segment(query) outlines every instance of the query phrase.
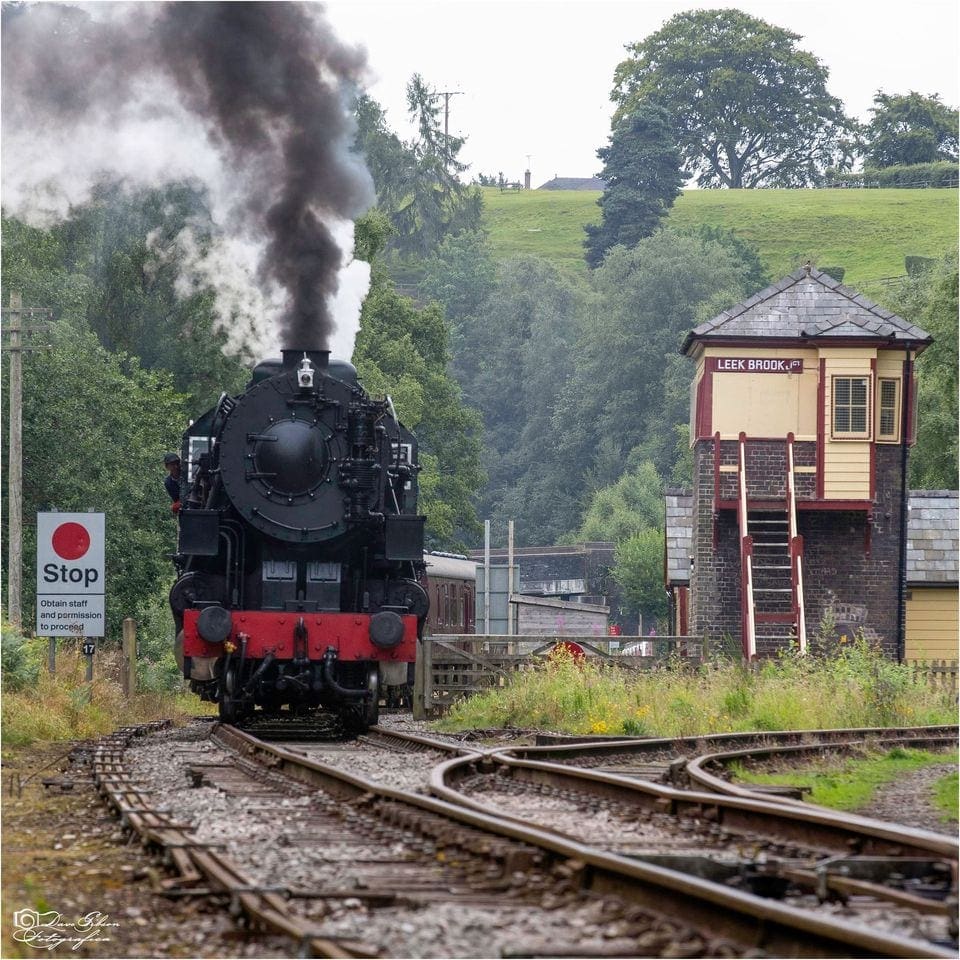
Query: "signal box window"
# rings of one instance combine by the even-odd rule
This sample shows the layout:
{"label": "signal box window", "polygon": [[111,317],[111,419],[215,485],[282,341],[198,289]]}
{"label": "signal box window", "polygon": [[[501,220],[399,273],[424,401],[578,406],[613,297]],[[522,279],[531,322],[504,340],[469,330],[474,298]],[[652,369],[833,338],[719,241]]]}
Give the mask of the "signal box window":
{"label": "signal box window", "polygon": [[897,440],[899,436],[899,380],[882,378],[878,382],[878,407],[877,440]]}
{"label": "signal box window", "polygon": [[865,439],[869,437],[868,401],[869,395],[868,379],[864,377],[834,377],[832,394],[833,418],[833,427],[832,432],[834,437]]}

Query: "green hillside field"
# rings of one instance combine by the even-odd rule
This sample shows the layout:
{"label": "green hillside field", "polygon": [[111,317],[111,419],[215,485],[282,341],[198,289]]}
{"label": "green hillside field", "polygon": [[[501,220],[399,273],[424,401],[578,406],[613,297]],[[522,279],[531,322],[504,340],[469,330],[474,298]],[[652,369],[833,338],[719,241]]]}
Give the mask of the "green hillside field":
{"label": "green hillside field", "polygon": [[[688,190],[675,202],[668,223],[681,228],[705,224],[732,229],[756,247],[767,270],[774,279],[787,274],[809,259],[820,267],[841,266],[846,270],[844,282],[875,294],[884,287],[875,281],[905,274],[904,258],[911,255],[939,257],[958,244],[958,191],[954,189],[774,189],[766,190]],[[583,224],[598,220],[597,191],[542,191],[502,192],[497,188],[484,188],[485,220],[496,257],[501,258],[528,253],[551,259],[571,271],[587,271],[582,256]]]}

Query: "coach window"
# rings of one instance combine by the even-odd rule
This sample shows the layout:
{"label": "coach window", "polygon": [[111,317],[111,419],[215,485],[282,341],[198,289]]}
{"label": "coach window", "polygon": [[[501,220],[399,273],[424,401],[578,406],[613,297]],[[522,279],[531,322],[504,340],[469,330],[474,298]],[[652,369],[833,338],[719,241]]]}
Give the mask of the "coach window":
{"label": "coach window", "polygon": [[438,591],[439,595],[438,612],[438,623],[443,626],[446,622],[445,616],[446,612],[447,584],[441,584]]}
{"label": "coach window", "polygon": [[877,415],[877,440],[897,441],[899,437],[899,416],[900,412],[899,393],[899,380],[891,378],[880,378],[878,382]]}
{"label": "coach window", "polygon": [[832,434],[833,438],[856,439],[869,439],[870,433],[868,416],[869,386],[867,377],[834,377],[832,381]]}

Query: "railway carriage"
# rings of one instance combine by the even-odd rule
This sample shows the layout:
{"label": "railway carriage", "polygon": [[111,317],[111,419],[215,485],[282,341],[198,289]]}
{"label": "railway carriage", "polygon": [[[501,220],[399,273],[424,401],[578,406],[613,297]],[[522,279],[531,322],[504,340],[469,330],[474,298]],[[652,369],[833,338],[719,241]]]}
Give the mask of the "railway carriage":
{"label": "railway carriage", "polygon": [[432,552],[425,555],[425,577],[423,582],[429,596],[430,610],[426,629],[428,634],[471,634],[475,632],[476,601],[476,562],[457,554]]}

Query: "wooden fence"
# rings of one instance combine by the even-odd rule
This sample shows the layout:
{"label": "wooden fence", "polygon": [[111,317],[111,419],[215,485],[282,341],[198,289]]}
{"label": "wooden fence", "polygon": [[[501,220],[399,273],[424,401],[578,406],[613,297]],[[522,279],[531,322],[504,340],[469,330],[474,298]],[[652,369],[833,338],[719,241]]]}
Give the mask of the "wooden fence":
{"label": "wooden fence", "polygon": [[[651,669],[670,659],[698,663],[705,657],[705,642],[697,638],[657,636],[650,637],[542,636],[509,637],[505,636],[445,635],[424,638],[416,665],[413,704],[414,718],[421,719],[442,713],[461,697],[493,687],[503,686],[512,672],[531,668],[544,660],[558,643],[577,644],[587,657],[598,659],[624,669],[639,670]],[[646,655],[618,653],[623,649],[644,643]]]}
{"label": "wooden fence", "polygon": [[958,675],[960,675],[960,663],[956,660],[931,660],[929,661],[910,661],[910,665],[916,674],[925,678],[931,685],[941,689],[950,691],[956,694],[960,688],[958,681]]}
{"label": "wooden fence", "polygon": [[[532,668],[544,659],[559,642],[574,643],[583,649],[585,655],[627,670],[652,670],[668,661],[699,664],[709,657],[711,650],[706,639],[668,636],[607,638],[592,636],[517,637],[466,635],[444,635],[424,638],[416,665],[412,712],[417,720],[441,714],[460,698],[489,688],[503,686],[512,672]],[[958,693],[958,660],[911,661],[915,673],[937,688]],[[625,654],[618,651],[633,648],[642,642],[645,655]]]}

